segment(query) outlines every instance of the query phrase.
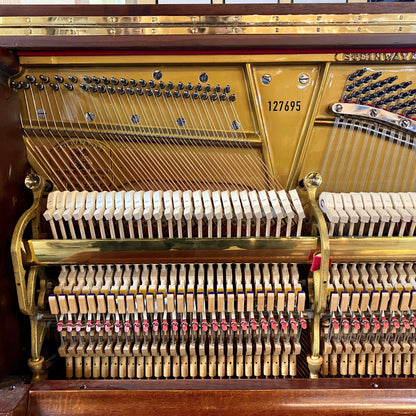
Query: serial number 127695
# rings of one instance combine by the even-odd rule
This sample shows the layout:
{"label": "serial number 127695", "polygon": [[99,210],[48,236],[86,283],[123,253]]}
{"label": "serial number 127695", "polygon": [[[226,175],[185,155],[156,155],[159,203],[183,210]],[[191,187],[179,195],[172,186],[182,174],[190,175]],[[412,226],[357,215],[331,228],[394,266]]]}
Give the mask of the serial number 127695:
{"label": "serial number 127695", "polygon": [[300,111],[301,109],[301,101],[293,101],[285,100],[287,101],[279,100],[281,101],[274,100],[276,101],[268,101],[268,111],[280,112],[285,111],[285,112]]}

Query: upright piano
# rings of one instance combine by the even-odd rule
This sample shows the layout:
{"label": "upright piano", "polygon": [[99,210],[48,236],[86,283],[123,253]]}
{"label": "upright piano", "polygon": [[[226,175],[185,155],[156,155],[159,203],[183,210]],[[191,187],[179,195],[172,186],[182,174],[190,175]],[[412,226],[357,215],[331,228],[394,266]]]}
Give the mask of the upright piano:
{"label": "upright piano", "polygon": [[369,4],[328,5],[94,6],[0,6],[1,189],[2,259],[0,306],[2,321],[0,376],[25,371],[32,380],[14,414],[96,414],[108,411],[115,414],[303,414],[415,414],[416,334],[416,8],[413,3]]}

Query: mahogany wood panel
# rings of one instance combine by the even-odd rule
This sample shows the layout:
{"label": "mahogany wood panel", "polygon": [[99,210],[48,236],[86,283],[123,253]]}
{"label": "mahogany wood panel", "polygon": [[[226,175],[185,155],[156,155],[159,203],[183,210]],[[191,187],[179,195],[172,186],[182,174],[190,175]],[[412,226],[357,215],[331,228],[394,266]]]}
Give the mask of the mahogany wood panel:
{"label": "mahogany wood panel", "polygon": [[164,50],[178,51],[189,50],[216,50],[237,49],[241,51],[248,50],[255,50],[275,52],[289,50],[300,53],[304,51],[321,51],[329,49],[333,52],[350,52],[352,48],[360,52],[381,48],[385,51],[390,51],[400,45],[400,49],[409,48],[414,52],[416,41],[416,34],[403,33],[401,34],[369,34],[364,37],[360,34],[324,35],[315,36],[291,35],[268,36],[264,35],[212,35],[196,36],[178,35],[160,36],[156,35],[148,36],[139,35],[111,36],[40,36],[0,37],[0,47],[8,48],[16,50],[52,50],[65,51],[90,49],[94,51],[107,50],[159,51]]}
{"label": "mahogany wood panel", "polygon": [[383,415],[416,414],[416,379],[350,379],[280,380],[184,380],[90,381],[50,381],[36,384],[30,392],[29,415],[86,415],[90,416],[107,414],[116,415],[181,416],[196,415],[200,416],[231,415],[245,416],[264,415],[318,415],[322,416],[361,415]]}
{"label": "mahogany wood panel", "polygon": [[97,16],[115,16],[166,15],[170,16],[181,15],[232,15],[237,14],[241,15],[254,14],[262,15],[277,14],[309,14],[332,13],[336,14],[355,13],[416,13],[416,3],[366,3],[322,4],[316,3],[314,4],[225,4],[202,5],[188,4],[166,5],[18,5],[0,5],[0,16],[80,16],[84,15]]}
{"label": "mahogany wood panel", "polygon": [[28,402],[28,397],[29,385],[24,383],[18,379],[8,379],[0,383],[0,416],[22,416],[26,415],[27,406]]}
{"label": "mahogany wood panel", "polygon": [[[25,147],[23,142],[20,124],[18,101],[17,94],[4,85],[0,85],[0,212],[0,315],[2,328],[0,338],[0,379],[11,372],[16,370],[19,366],[23,367],[26,357],[22,350],[23,343],[29,346],[29,339],[22,341],[26,320],[19,312],[10,254],[10,244],[14,227],[23,211],[30,206],[30,194],[24,186],[24,178],[28,170]],[[11,56],[5,51],[0,50],[0,64],[4,62],[8,66],[15,66],[16,64]]]}

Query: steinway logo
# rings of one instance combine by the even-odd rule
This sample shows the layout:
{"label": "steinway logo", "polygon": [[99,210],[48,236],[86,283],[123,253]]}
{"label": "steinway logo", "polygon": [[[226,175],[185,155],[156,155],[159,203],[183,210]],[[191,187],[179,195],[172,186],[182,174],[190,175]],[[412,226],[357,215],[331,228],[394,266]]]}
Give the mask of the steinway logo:
{"label": "steinway logo", "polygon": [[383,62],[396,61],[416,61],[416,52],[375,52],[373,53],[340,53],[336,54],[335,59],[338,61],[356,62],[367,61]]}

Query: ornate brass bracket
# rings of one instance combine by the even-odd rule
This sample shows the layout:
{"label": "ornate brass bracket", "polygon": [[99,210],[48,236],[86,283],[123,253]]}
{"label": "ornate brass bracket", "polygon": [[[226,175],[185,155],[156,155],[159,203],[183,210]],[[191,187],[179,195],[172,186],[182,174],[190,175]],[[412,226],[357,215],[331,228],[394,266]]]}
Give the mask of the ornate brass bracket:
{"label": "ornate brass bracket", "polygon": [[[33,175],[29,175],[26,179],[25,184],[33,193],[33,202],[31,206],[20,218],[16,226],[12,237],[11,250],[11,254],[19,306],[22,313],[29,316],[31,327],[31,359],[27,362],[33,373],[33,377],[34,381],[44,378],[43,359],[41,355],[41,349],[45,334],[45,323],[41,318],[41,311],[44,307],[46,288],[46,279],[39,266],[31,266],[27,272],[24,265],[23,235],[30,223],[36,235],[39,216],[39,203],[44,187],[45,183],[40,177]],[[36,300],[36,283],[39,278],[39,292]]]}
{"label": "ornate brass bracket", "polygon": [[318,374],[322,363],[322,358],[320,354],[320,316],[325,310],[327,295],[327,285],[329,274],[330,251],[329,244],[329,238],[327,229],[325,219],[316,201],[316,194],[318,189],[322,182],[322,178],[320,174],[316,172],[312,172],[307,175],[304,180],[312,210],[319,233],[321,251],[313,256],[320,256],[320,265],[318,269],[313,272],[314,300],[314,314],[312,332],[312,343],[311,354],[307,358],[311,378],[318,378]]}

